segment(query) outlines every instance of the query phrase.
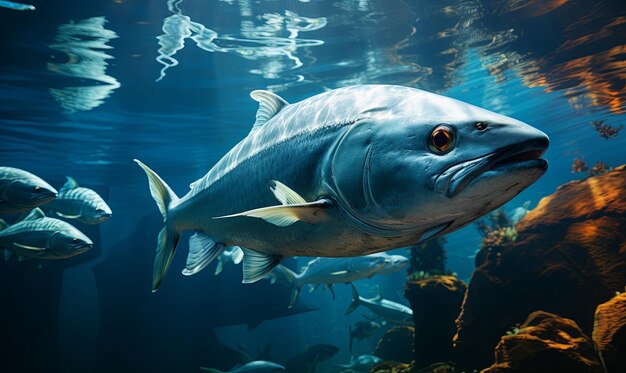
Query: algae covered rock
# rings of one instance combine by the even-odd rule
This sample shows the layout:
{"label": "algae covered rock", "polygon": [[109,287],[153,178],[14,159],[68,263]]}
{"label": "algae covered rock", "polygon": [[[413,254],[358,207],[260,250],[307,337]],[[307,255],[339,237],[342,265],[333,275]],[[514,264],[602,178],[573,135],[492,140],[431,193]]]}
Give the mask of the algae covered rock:
{"label": "algae covered rock", "polygon": [[626,293],[622,293],[607,302],[598,306],[596,311],[594,328],[592,337],[598,351],[603,361],[608,372],[626,372]]}
{"label": "algae covered rock", "polygon": [[389,361],[401,363],[409,363],[413,358],[413,344],[415,332],[413,327],[409,326],[397,326],[388,330],[380,339],[374,351],[373,355],[379,357],[385,361]]}
{"label": "algae covered rock", "polygon": [[596,307],[609,299],[626,284],[626,168],[622,166],[602,175],[565,184],[553,194],[542,199],[537,207],[516,225],[518,237],[514,243],[485,253],[485,257],[472,276],[457,324],[457,333],[455,337],[455,359],[462,370],[470,371],[488,366],[493,362],[493,350],[502,335],[516,325],[524,322],[529,314],[540,309],[574,320],[587,335],[591,335]]}
{"label": "algae covered rock", "polygon": [[456,331],[455,321],[459,313],[465,292],[467,288],[466,284],[453,276],[434,276],[419,280],[406,282],[405,291],[405,296],[409,301],[413,310],[413,317],[415,329],[414,352],[414,360],[417,367],[426,367],[434,363],[451,360],[452,354],[452,339]]}
{"label": "algae covered rock", "polygon": [[604,370],[590,338],[586,336],[573,320],[562,318],[556,315],[541,311],[531,313],[525,323],[502,337],[496,348],[495,355],[495,363],[490,367],[482,371],[482,373],[501,373],[524,372],[548,373],[557,372],[587,372],[600,373]]}

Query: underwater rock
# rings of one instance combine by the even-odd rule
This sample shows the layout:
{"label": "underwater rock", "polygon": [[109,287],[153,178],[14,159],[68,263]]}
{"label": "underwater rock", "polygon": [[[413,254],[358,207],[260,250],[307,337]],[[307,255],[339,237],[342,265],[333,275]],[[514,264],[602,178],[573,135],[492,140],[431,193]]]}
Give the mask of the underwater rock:
{"label": "underwater rock", "polygon": [[472,276],[463,306],[457,322],[457,333],[455,337],[455,359],[466,372],[488,366],[493,362],[493,349],[507,330],[524,321],[532,311],[543,310],[574,320],[587,335],[591,335],[596,307],[611,298],[626,282],[626,168],[621,166],[603,175],[565,184],[552,195],[542,199],[538,206],[516,225],[518,239],[509,246],[487,252],[484,259]]}
{"label": "underwater rock", "polygon": [[624,359],[626,352],[626,293],[621,293],[609,301],[598,306],[595,315],[595,320],[592,338],[608,372],[626,372],[626,359]]}
{"label": "underwater rock", "polygon": [[411,326],[397,326],[388,330],[381,338],[377,344],[373,353],[373,355],[385,360],[403,363],[409,363],[413,358],[413,343],[415,336],[415,329]]}
{"label": "underwater rock", "polygon": [[372,373],[455,373],[454,365],[450,363],[436,363],[422,369],[417,368],[415,362],[409,364],[405,364],[394,362],[388,361],[377,365],[372,369]]}
{"label": "underwater rock", "polygon": [[590,338],[586,336],[574,321],[549,313],[541,311],[537,311],[530,314],[526,322],[517,328],[502,337],[496,348],[495,357],[496,361],[492,366],[482,371],[482,373],[527,372],[603,372],[602,365]]}
{"label": "underwater rock", "polygon": [[456,331],[455,321],[459,313],[467,285],[453,276],[434,276],[420,280],[407,282],[405,289],[405,296],[409,301],[413,310],[413,317],[415,328],[414,351],[414,360],[418,369],[437,362],[452,360],[452,339]]}

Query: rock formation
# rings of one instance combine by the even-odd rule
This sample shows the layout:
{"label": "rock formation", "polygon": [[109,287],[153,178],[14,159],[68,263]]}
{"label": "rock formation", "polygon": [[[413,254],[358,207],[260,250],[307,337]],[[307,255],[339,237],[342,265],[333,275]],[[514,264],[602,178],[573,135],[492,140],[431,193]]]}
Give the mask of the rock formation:
{"label": "rock formation", "polygon": [[621,293],[607,302],[598,306],[595,315],[595,320],[593,334],[593,340],[608,372],[626,372],[626,293]]}
{"label": "rock formation", "polygon": [[434,363],[447,361],[452,358],[452,338],[456,332],[455,320],[458,315],[467,285],[453,276],[434,276],[420,280],[407,282],[405,289],[405,296],[409,301],[413,310],[413,317],[415,329],[414,350],[414,358],[415,366],[419,368],[426,367]]}
{"label": "rock formation", "polygon": [[504,335],[496,347],[495,364],[480,373],[502,373],[525,372],[545,373],[560,372],[579,372],[602,373],[603,369],[598,355],[590,338],[583,333],[573,320],[562,318],[556,315],[541,311],[531,313],[525,323]]}
{"label": "rock formation", "polygon": [[409,326],[397,326],[388,330],[379,341],[374,351],[373,355],[378,357],[386,361],[392,361],[402,363],[407,363],[411,361],[413,357],[413,341],[415,337],[415,331],[413,327]]}
{"label": "rock formation", "polygon": [[537,207],[516,225],[518,239],[504,247],[489,251],[473,275],[457,323],[457,333],[455,337],[455,361],[462,370],[470,371],[488,366],[493,362],[493,349],[507,331],[524,322],[529,314],[538,310],[550,312],[575,321],[586,335],[591,335],[596,307],[610,299],[626,285],[626,168],[622,166],[602,175],[565,184],[552,195],[542,199]]}

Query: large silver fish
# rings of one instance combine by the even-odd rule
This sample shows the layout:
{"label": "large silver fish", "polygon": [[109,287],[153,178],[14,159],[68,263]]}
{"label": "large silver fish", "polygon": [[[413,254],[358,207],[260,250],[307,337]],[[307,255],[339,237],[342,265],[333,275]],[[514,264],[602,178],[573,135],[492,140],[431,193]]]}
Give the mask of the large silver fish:
{"label": "large silver fish", "polygon": [[68,219],[76,220],[88,224],[98,224],[109,219],[112,215],[112,211],[99,194],[88,188],[80,187],[73,178],[67,176],[67,181],[60,190],[57,198],[45,206],[61,217]]}
{"label": "large silver fish", "polygon": [[45,204],[53,200],[57,195],[57,191],[45,181],[33,174],[23,170],[11,167],[0,167],[0,214],[8,214],[28,211],[35,207]]}
{"label": "large silver fish", "polygon": [[391,322],[402,325],[407,325],[412,324],[412,319],[413,313],[412,309],[404,305],[383,298],[380,292],[373,298],[364,298],[359,295],[356,287],[352,284],[352,301],[346,312],[347,315],[355,310],[360,306],[363,306],[367,308],[375,314]]}
{"label": "large silver fish", "polygon": [[240,246],[244,249],[243,282],[253,282],[265,276],[286,256],[348,257],[368,254],[410,245],[458,229],[508,201],[539,178],[547,170],[547,161],[538,158],[546,151],[549,140],[544,133],[522,122],[443,96],[407,87],[383,85],[362,85],[332,90],[292,105],[269,91],[255,91],[250,94],[260,105],[251,133],[225,155],[203,178],[191,184],[191,191],[180,199],[155,172],[137,160],[148,176],[151,192],[166,223],[159,236],[154,269],[153,290],[158,287],[170,264],[181,233],[188,230],[197,232],[190,238],[190,251],[184,274],[193,274],[202,269],[227,246]]}
{"label": "large silver fish", "polygon": [[0,218],[0,248],[5,250],[4,254],[6,260],[14,254],[23,257],[51,260],[68,258],[86,252],[93,246],[93,242],[80,231],[68,223],[57,219],[46,217],[39,208],[35,208],[22,220],[10,226]]}
{"label": "large silver fish", "polygon": [[268,276],[272,277],[277,272],[276,280],[283,279],[293,286],[293,290],[290,305],[291,306],[295,303],[302,287],[306,285],[310,285],[316,288],[321,285],[329,289],[334,299],[335,295],[332,286],[339,283],[350,283],[361,279],[370,278],[377,274],[397,272],[408,265],[408,259],[399,255],[390,255],[383,253],[377,253],[365,256],[361,256],[345,258],[333,258],[321,257],[313,259],[302,269],[300,273],[295,273],[288,268],[280,265]]}

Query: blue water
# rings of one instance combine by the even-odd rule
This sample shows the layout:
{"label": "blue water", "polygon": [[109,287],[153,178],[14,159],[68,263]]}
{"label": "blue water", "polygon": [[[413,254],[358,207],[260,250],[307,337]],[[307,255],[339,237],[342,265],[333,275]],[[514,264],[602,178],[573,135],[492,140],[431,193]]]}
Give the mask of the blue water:
{"label": "blue water", "polygon": [[[247,1],[186,0],[182,1],[31,1],[37,10],[0,9],[0,119],[0,164],[25,169],[60,187],[66,174],[104,195],[115,217],[90,231],[99,236],[97,251],[64,264],[31,263],[0,264],[14,272],[38,273],[30,286],[11,285],[13,295],[21,294],[10,311],[19,314],[31,303],[42,316],[49,307],[53,320],[36,322],[18,346],[49,343],[39,363],[24,361],[21,349],[8,366],[15,371],[38,370],[47,364],[51,371],[191,371],[210,365],[208,335],[212,319],[255,305],[241,299],[261,300],[277,290],[268,285],[241,286],[239,269],[231,266],[219,277],[212,276],[213,266],[193,278],[183,278],[178,269],[184,266],[186,247],[181,248],[159,293],[149,294],[153,252],[160,223],[143,174],[131,159],[145,160],[180,195],[250,131],[257,107],[248,92],[268,88],[293,103],[329,89],[356,84],[377,83],[406,85],[450,96],[527,122],[548,134],[552,142],[545,156],[550,165],[547,174],[504,207],[509,211],[529,200],[532,207],[562,184],[586,176],[570,172],[573,159],[580,158],[590,166],[601,160],[611,167],[626,163],[626,134],[605,141],[589,123],[598,119],[616,127],[624,121],[624,27],[618,20],[626,15],[626,7],[618,1],[549,1],[522,6],[513,1]],[[339,285],[335,302],[327,292],[303,293],[301,301],[320,310],[263,323],[249,333],[243,325],[215,328],[221,343],[231,347],[242,344],[254,349],[274,340],[273,354],[283,360],[319,342],[340,346],[340,352],[319,371],[332,371],[332,363],[348,362],[347,327],[361,318],[359,312],[344,316],[350,297],[349,286]],[[473,224],[447,236],[448,268],[462,279],[469,279],[481,238]],[[405,273],[365,280],[360,286],[365,293],[378,283],[386,297],[401,302]],[[354,355],[371,353],[378,336],[355,344]],[[51,297],[41,297],[47,286],[54,287]]]}

